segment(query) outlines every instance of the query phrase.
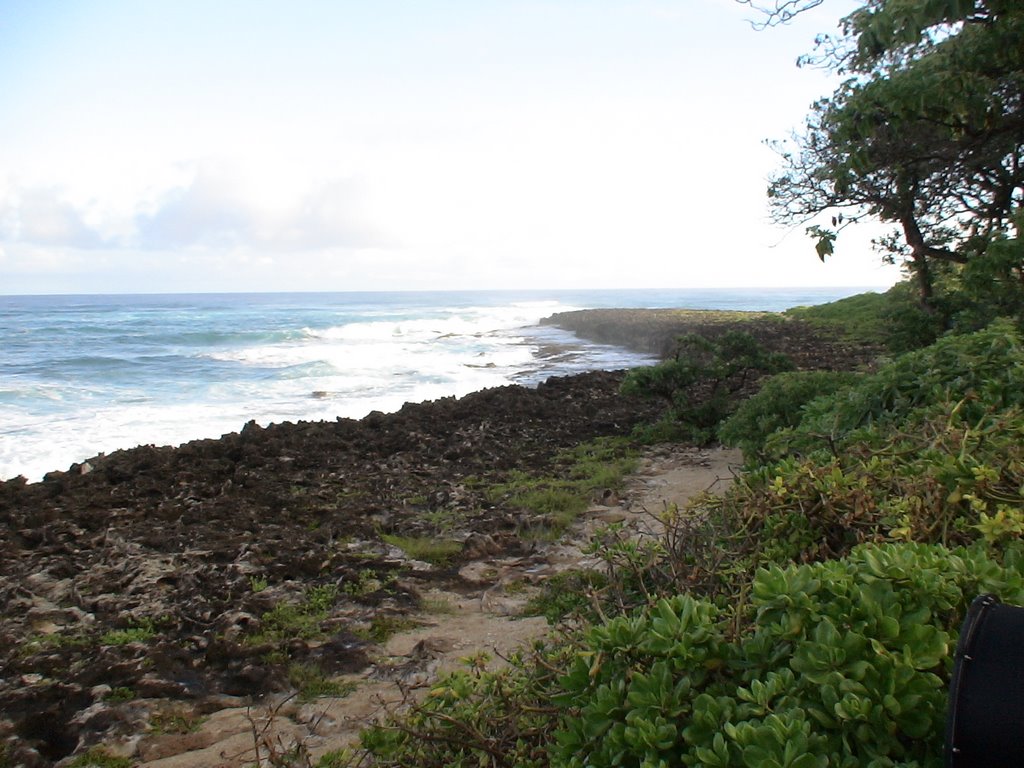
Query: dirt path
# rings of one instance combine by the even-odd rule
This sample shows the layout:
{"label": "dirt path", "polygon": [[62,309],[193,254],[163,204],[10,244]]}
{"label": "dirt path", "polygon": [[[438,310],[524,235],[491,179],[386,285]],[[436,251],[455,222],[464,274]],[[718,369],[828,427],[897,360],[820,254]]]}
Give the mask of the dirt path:
{"label": "dirt path", "polygon": [[342,698],[320,698],[306,704],[274,697],[257,707],[227,706],[209,714],[195,733],[146,735],[124,743],[117,751],[140,760],[143,768],[240,768],[257,764],[256,743],[263,745],[263,759],[272,749],[280,754],[299,743],[313,763],[324,753],[354,744],[361,729],[386,709],[401,704],[404,690],[425,691],[440,673],[460,666],[463,658],[486,652],[493,664],[527,641],[543,634],[548,628],[544,618],[516,618],[539,583],[558,571],[598,565],[581,550],[598,527],[619,522],[642,535],[649,533],[653,515],[669,504],[682,504],[701,491],[721,491],[728,485],[741,458],[737,451],[663,447],[649,451],[622,494],[594,504],[566,539],[540,547],[524,558],[483,557],[464,566],[459,573],[470,589],[457,593],[436,589],[423,594],[427,611],[414,617],[423,626],[392,636],[370,668],[347,679],[355,691]]}

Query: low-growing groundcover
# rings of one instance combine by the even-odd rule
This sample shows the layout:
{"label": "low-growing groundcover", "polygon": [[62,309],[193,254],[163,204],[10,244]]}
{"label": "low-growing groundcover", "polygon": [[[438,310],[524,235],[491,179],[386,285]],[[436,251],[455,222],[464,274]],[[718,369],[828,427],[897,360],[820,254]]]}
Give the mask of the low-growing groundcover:
{"label": "low-growing groundcover", "polygon": [[980,592],[996,592],[1012,602],[1024,600],[1024,583],[1018,566],[1000,567],[983,551],[914,544],[860,546],[843,559],[801,566],[763,568],[753,580],[751,605],[756,621],[736,637],[714,604],[688,596],[666,598],[632,616],[616,618],[589,631],[568,674],[562,679],[564,712],[550,764],[572,768],[615,766],[690,766],[770,768],[941,766],[948,677],[958,629],[970,601]]}
{"label": "low-growing groundcover", "polygon": [[901,768],[941,766],[948,680],[959,626],[973,597],[989,591],[1012,603],[1024,601],[1021,551],[1013,546],[1000,565],[981,545],[951,550],[938,545],[892,543],[857,547],[845,558],[812,564],[760,569],[752,584],[748,624],[737,632],[734,616],[704,599],[679,594],[594,626],[567,643],[512,659],[512,666],[494,674],[470,667],[437,683],[423,704],[401,718],[365,732],[364,741],[379,765],[607,767],[742,766],[749,768]]}
{"label": "low-growing groundcover", "polygon": [[[730,433],[755,458],[724,498],[699,500],[676,517],[700,542],[678,536],[645,553],[633,610],[623,610],[623,584],[594,587],[617,596],[597,622],[574,629],[495,674],[472,667],[440,682],[420,707],[365,734],[365,743],[381,766],[635,766],[644,768],[688,766],[927,768],[941,766],[947,687],[958,630],[971,600],[989,591],[1009,603],[1024,603],[1024,345],[1014,326],[1000,322],[981,332],[947,338],[857,378],[819,380],[825,390],[814,398],[816,383],[791,377],[770,388]],[[797,409],[786,390],[800,389]]]}
{"label": "low-growing groundcover", "polygon": [[775,394],[770,383],[743,406],[721,431],[764,459],[742,477],[718,509],[705,510],[720,523],[720,537],[733,541],[743,531],[736,550],[750,556],[748,572],[762,562],[808,561],[840,556],[857,544],[873,541],[911,541],[957,545],[982,540],[994,545],[1018,539],[1024,531],[1024,345],[1015,327],[1003,322],[981,332],[946,338],[928,348],[905,355],[833,393],[809,401],[797,422],[766,434],[745,413],[759,413]]}

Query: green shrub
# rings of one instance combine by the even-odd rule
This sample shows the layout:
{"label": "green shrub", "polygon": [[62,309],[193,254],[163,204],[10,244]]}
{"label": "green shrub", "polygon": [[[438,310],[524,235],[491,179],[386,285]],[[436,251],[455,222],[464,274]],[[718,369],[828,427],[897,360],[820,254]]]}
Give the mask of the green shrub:
{"label": "green shrub", "polygon": [[[864,293],[822,305],[795,307],[784,312],[788,316],[840,334],[848,341],[885,348],[894,353],[901,353],[921,348],[931,344],[954,325],[952,318],[965,299],[961,291],[956,298],[944,291],[927,310],[921,305],[918,286],[910,281],[902,281],[884,293]],[[972,327],[960,326],[961,330],[977,330],[983,324]],[[990,314],[989,321],[998,315]]]}
{"label": "green shrub", "polygon": [[820,398],[808,404],[803,417],[796,428],[782,431],[765,442],[771,455],[780,456],[793,452],[806,453],[821,449],[834,453],[855,442],[885,443],[891,430],[927,417],[929,409],[951,402],[959,405],[957,413],[970,422],[1005,408],[1024,405],[1024,350],[1019,332],[1009,323],[996,323],[987,330],[967,335],[946,337],[927,348],[901,356],[854,386],[841,391],[834,396]]}
{"label": "green shrub", "polygon": [[664,399],[671,408],[665,421],[645,436],[649,439],[653,434],[684,437],[698,444],[706,444],[714,438],[717,425],[736,408],[736,396],[762,375],[787,370],[793,366],[785,356],[765,350],[752,335],[742,332],[730,331],[713,340],[695,333],[680,338],[675,358],[657,365],[633,369],[622,384],[622,393]]}
{"label": "green shrub", "polygon": [[254,644],[272,643],[282,646],[295,639],[311,639],[321,635],[321,623],[326,619],[338,596],[338,588],[334,585],[313,586],[306,590],[303,600],[299,602],[280,602],[260,616],[260,629],[255,633],[247,636],[247,642]]}
{"label": "green shrub", "polygon": [[[609,535],[597,545],[608,569],[603,614],[615,616],[492,674],[475,668],[443,681],[406,719],[372,731],[365,742],[382,765],[467,767],[496,763],[530,766],[642,766],[939,767],[949,659],[967,605],[977,594],[991,590],[1010,603],[1024,603],[1024,355],[1019,334],[1008,322],[978,333],[942,339],[930,348],[907,354],[835,394],[808,400],[798,416],[789,408],[799,377],[764,396],[740,437],[763,442],[768,461],[745,472],[723,498],[704,497],[686,509],[666,511],[664,539],[646,542]],[[770,419],[783,427],[769,436]]]}
{"label": "green shrub", "polygon": [[573,650],[569,644],[545,649],[538,647],[532,652],[522,651],[512,654],[503,668],[490,672],[485,670],[480,657],[465,660],[465,667],[438,680],[421,703],[406,712],[395,714],[361,733],[361,745],[372,755],[372,764],[381,768],[474,768],[497,765],[521,768],[548,768],[547,748],[560,711],[552,702],[560,669],[565,669]]}
{"label": "green shrub", "polygon": [[935,308],[926,309],[921,305],[917,286],[909,282],[903,282],[893,287],[888,294],[893,300],[879,316],[885,326],[885,345],[889,351],[898,354],[924,348],[934,343],[948,328],[948,314]]}
{"label": "green shrub", "polygon": [[607,586],[608,580],[603,573],[592,570],[569,570],[553,575],[542,584],[540,593],[530,598],[523,610],[523,616],[544,616],[550,624],[555,624],[568,616],[584,616],[590,619],[595,618],[590,594]]}
{"label": "green shrub", "polygon": [[946,338],[929,348],[904,356],[835,395],[809,401],[798,424],[769,434],[761,451],[766,463],[749,468],[722,498],[698,501],[672,522],[673,538],[647,582],[675,590],[696,589],[702,594],[737,595],[758,565],[773,562],[808,562],[842,556],[857,544],[890,540],[960,545],[980,540],[999,548],[1024,536],[1024,356],[1015,332],[1002,325],[973,335]]}
{"label": "green shrub", "polygon": [[[960,291],[953,294],[949,302],[950,326],[961,332],[974,330],[984,327],[999,317],[1011,318],[1019,325],[1024,319],[1024,284],[1021,280],[1021,266],[1024,262],[1024,238],[1000,236],[991,242],[984,253],[972,256],[965,264],[954,267]],[[1024,223],[1024,215],[1018,207],[1017,228],[1019,233]]]}
{"label": "green shrub", "polygon": [[856,382],[860,375],[848,372],[814,371],[781,373],[766,380],[759,392],[741,403],[734,414],[719,427],[718,435],[725,444],[741,448],[748,456],[761,457],[767,437],[779,429],[797,426],[802,418],[804,407],[810,401],[821,396],[830,396]]}
{"label": "green shrub", "polygon": [[569,768],[625,766],[848,766],[941,765],[947,677],[957,631],[970,601],[979,593],[991,591],[1014,603],[1024,600],[1024,581],[1017,566],[1004,568],[980,552],[913,544],[860,547],[841,561],[759,570],[751,589],[751,624],[735,635],[732,615],[722,616],[712,604],[687,596],[667,597],[652,608],[591,628],[569,673],[562,680],[566,692],[558,699],[564,710],[551,765]]}

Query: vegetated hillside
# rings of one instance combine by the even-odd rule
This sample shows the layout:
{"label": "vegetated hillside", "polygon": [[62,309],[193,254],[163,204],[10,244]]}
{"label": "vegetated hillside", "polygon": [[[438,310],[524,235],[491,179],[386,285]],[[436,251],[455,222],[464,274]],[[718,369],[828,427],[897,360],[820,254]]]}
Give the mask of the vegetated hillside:
{"label": "vegetated hillside", "polygon": [[799,369],[835,366],[839,360],[844,367],[854,367],[873,358],[879,349],[878,341],[859,337],[849,338],[843,332],[843,326],[818,322],[807,323],[801,318],[765,312],[673,309],[589,309],[558,313],[542,320],[542,324],[553,325],[592,341],[621,346],[665,359],[673,357],[677,352],[679,338],[692,333],[713,341],[730,332],[743,332],[752,334],[767,348],[787,355]]}
{"label": "vegetated hillside", "polygon": [[421,709],[365,734],[365,744],[384,765],[633,766],[940,766],[942,757],[947,685],[958,631],[970,601],[980,593],[993,592],[1009,603],[1024,603],[1024,341],[1009,322],[979,332],[943,338],[930,347],[895,358],[875,372],[837,378],[816,373],[787,373],[771,381],[720,427],[720,435],[744,446],[750,465],[725,498],[707,498],[684,510],[667,510],[664,540],[650,546],[609,535],[594,548],[610,566],[611,579],[578,577],[578,584],[596,584],[593,610],[575,619],[561,640],[518,658],[510,669],[489,676],[472,669],[438,684]]}

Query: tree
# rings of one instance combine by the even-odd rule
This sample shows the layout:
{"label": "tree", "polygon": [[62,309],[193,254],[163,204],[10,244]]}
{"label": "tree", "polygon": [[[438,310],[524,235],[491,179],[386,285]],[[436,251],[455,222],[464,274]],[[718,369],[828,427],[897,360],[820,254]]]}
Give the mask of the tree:
{"label": "tree", "polygon": [[[894,233],[878,242],[890,260],[903,259],[917,284],[923,305],[933,305],[937,271],[956,281],[968,265],[986,259],[993,243],[1003,243],[998,262],[1001,279],[1021,284],[1024,264],[1005,255],[1022,251],[1004,244],[1020,238],[1022,199],[1024,195],[1024,6],[1017,0],[869,0],[843,21],[839,38],[819,37],[816,52],[803,62],[827,66],[847,77],[831,96],[813,105],[803,130],[787,144],[776,144],[783,165],[768,187],[774,220],[784,224],[807,224],[820,258],[830,256],[841,230],[868,217],[894,225]],[[819,3],[815,0],[781,0],[767,10],[767,24],[780,23]]]}
{"label": "tree", "polygon": [[760,29],[785,24],[801,13],[821,5],[825,0],[775,0],[774,5],[764,5],[754,0],[737,0],[740,4],[747,5],[762,14],[764,20],[760,22],[752,22],[754,27]]}

